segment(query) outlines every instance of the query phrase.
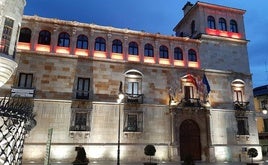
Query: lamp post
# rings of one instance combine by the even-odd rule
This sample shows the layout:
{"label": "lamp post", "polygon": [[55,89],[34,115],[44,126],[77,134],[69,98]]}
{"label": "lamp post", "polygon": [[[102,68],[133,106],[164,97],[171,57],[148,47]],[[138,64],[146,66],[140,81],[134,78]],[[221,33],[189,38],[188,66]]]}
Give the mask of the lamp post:
{"label": "lamp post", "polygon": [[124,95],[122,91],[122,82],[120,82],[120,85],[119,92],[117,101],[118,105],[118,111],[119,109],[118,114],[118,142],[117,146],[118,144],[117,155],[117,165],[120,165],[120,119],[121,121],[120,116],[121,116],[120,111],[121,111],[120,109],[120,105],[123,99],[124,99]]}

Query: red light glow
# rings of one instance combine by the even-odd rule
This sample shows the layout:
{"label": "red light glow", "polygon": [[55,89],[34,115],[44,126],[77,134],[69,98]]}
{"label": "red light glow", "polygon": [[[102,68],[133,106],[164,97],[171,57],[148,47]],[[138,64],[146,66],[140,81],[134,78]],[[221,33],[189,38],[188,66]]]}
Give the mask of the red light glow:
{"label": "red light glow", "polygon": [[75,51],[75,55],[86,56],[88,56],[88,50],[86,49],[76,49]]}
{"label": "red light glow", "polygon": [[170,63],[169,59],[165,59],[161,58],[159,60],[159,64],[170,65]]}
{"label": "red light glow", "polygon": [[57,47],[56,49],[56,53],[69,54],[70,54],[70,48],[68,47]]}
{"label": "red light glow", "polygon": [[155,63],[155,61],[154,57],[144,57],[144,62],[147,63]]}
{"label": "red light glow", "polygon": [[185,66],[185,65],[184,61],[180,60],[174,60],[174,66]]}
{"label": "red light glow", "polygon": [[21,50],[30,50],[30,43],[20,42],[18,42],[17,48]]}
{"label": "red light glow", "polygon": [[219,29],[214,29],[206,28],[206,33],[212,35],[220,36],[224,37],[228,37],[232,38],[241,39],[242,37],[243,36],[239,33],[236,33],[227,31],[217,30]]}
{"label": "red light glow", "polygon": [[199,64],[200,63],[196,62],[189,61],[188,63],[188,67],[197,68],[199,68]]}
{"label": "red light glow", "polygon": [[111,59],[121,60],[125,59],[123,57],[123,54],[113,53],[112,52]]}
{"label": "red light glow", "polygon": [[50,52],[50,45],[46,45],[38,44],[36,46],[36,51],[46,52]]}
{"label": "red light glow", "polygon": [[128,61],[132,61],[139,62],[140,61],[140,57],[137,55],[128,55]]}
{"label": "red light glow", "polygon": [[94,56],[93,54],[94,57],[103,58],[107,58],[107,56],[106,52],[100,51],[94,51]]}

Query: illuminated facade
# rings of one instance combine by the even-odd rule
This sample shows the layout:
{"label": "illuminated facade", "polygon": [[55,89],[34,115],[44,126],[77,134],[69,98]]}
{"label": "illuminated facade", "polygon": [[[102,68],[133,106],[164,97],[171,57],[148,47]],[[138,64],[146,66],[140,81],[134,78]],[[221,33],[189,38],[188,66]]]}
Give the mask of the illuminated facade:
{"label": "illuminated facade", "polygon": [[[51,162],[72,162],[76,156],[75,147],[80,145],[84,147],[91,162],[117,159],[117,141],[119,110],[121,114],[120,137],[121,162],[143,162],[148,159],[144,154],[143,149],[148,144],[154,144],[157,149],[154,161],[184,161],[189,155],[195,160],[206,162],[248,162],[247,149],[254,147],[261,153],[253,106],[252,79],[250,74],[243,18],[244,10],[237,9],[205,3],[198,2],[194,5],[187,3],[183,8],[185,15],[175,27],[176,36],[170,36],[97,25],[24,15],[18,45],[17,58],[18,68],[9,83],[13,95],[17,95],[34,98],[34,109],[37,115],[37,125],[30,133],[24,148],[24,162],[42,162],[46,151],[47,133],[48,129],[53,128]],[[125,97],[121,104],[116,103],[121,82]],[[10,89],[1,88],[1,94],[10,94]],[[262,154],[259,154],[256,160],[262,160]]]}
{"label": "illuminated facade", "polygon": [[253,89],[254,97],[254,103],[256,111],[257,121],[257,127],[259,136],[260,144],[262,147],[263,156],[266,156],[267,158],[268,146],[268,113],[267,115],[268,107],[268,86],[266,85],[258,87],[257,87]]}

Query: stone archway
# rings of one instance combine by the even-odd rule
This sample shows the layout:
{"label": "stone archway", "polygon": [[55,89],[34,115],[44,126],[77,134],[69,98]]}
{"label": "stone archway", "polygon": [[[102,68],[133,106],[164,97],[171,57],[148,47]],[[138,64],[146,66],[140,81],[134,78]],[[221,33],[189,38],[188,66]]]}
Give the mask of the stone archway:
{"label": "stone archway", "polygon": [[181,123],[179,131],[180,145],[180,156],[182,161],[183,161],[187,160],[189,156],[194,160],[201,160],[201,152],[200,133],[200,129],[198,125],[195,121],[188,119]]}

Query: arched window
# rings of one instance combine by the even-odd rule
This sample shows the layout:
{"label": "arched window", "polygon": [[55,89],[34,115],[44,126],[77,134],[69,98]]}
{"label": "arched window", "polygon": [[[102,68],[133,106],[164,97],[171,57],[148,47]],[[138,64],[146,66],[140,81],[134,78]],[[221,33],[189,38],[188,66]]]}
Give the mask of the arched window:
{"label": "arched window", "polygon": [[208,24],[208,28],[212,29],[216,29],[215,20],[213,16],[208,16],[207,19]]}
{"label": "arched window", "polygon": [[174,49],[174,60],[183,60],[183,53],[181,48],[177,47],[175,48]]}
{"label": "arched window", "polygon": [[19,42],[23,42],[30,43],[31,37],[31,30],[28,28],[22,28],[20,31]]}
{"label": "arched window", "polygon": [[144,50],[144,56],[151,57],[155,56],[154,55],[154,53],[153,46],[151,44],[147,43],[146,45],[145,43]]}
{"label": "arched window", "polygon": [[84,35],[79,35],[77,39],[77,41],[76,48],[81,49],[88,49],[88,37]]}
{"label": "arched window", "polygon": [[99,37],[95,39],[95,46],[94,50],[99,51],[106,51],[106,42],[104,38],[100,37]]}
{"label": "arched window", "polygon": [[237,24],[235,20],[230,20],[230,31],[233,32],[238,33],[238,31]]}
{"label": "arched window", "polygon": [[49,45],[50,45],[51,39],[51,33],[50,32],[46,30],[43,30],[39,32],[38,44]]}
{"label": "arched window", "polygon": [[166,46],[162,45],[159,47],[159,57],[162,58],[167,58],[168,59],[169,58],[168,49]]}
{"label": "arched window", "polygon": [[189,49],[188,52],[188,61],[190,61],[197,62],[197,58],[196,51],[192,49]]}
{"label": "arched window", "polygon": [[68,33],[64,32],[63,32],[59,34],[58,41],[58,46],[63,47],[69,47],[70,45],[70,37]]}
{"label": "arched window", "polygon": [[112,52],[115,53],[122,53],[122,42],[120,40],[116,39],[114,41],[113,39],[112,48]]}
{"label": "arched window", "polygon": [[138,55],[138,44],[135,42],[131,42],[129,43],[128,54],[134,55]]}
{"label": "arched window", "polygon": [[227,31],[226,20],[224,18],[220,18],[219,21],[219,29],[223,31]]}

